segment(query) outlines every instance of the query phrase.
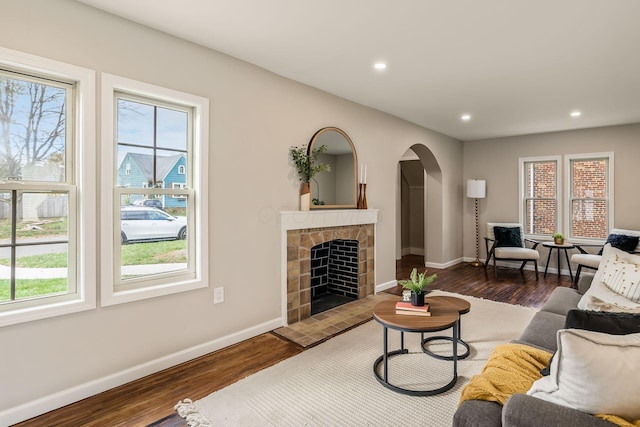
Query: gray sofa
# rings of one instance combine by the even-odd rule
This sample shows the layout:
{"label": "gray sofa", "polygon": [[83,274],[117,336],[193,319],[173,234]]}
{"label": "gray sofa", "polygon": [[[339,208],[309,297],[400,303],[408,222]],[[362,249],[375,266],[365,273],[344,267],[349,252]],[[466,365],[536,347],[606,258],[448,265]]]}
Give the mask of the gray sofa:
{"label": "gray sofa", "polygon": [[[613,427],[613,424],[585,413],[523,394],[516,394],[507,400],[504,406],[494,402],[474,400],[463,402],[455,413],[453,423],[453,427],[527,427],[552,426],[575,427]],[[566,316],[569,310],[575,309],[582,295],[590,285],[594,275],[583,275],[578,284],[578,290],[560,287],[555,289],[541,310],[536,314],[520,337],[516,342],[544,349],[554,353],[557,349],[556,332],[560,329],[564,328]]]}

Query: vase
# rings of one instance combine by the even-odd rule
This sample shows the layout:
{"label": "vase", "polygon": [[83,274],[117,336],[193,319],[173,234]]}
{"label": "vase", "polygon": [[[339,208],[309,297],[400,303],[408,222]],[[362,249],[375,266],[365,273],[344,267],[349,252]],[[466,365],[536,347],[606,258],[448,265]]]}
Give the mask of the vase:
{"label": "vase", "polygon": [[357,204],[357,208],[360,209],[367,209],[366,190],[366,184],[359,184],[359,192]]}
{"label": "vase", "polygon": [[564,238],[554,238],[554,243],[557,245],[563,245],[564,243]]}
{"label": "vase", "polygon": [[418,293],[414,292],[411,293],[411,304],[414,306],[424,306],[425,300],[425,292],[423,291]]}
{"label": "vase", "polygon": [[310,209],[311,196],[310,191],[310,185],[308,182],[304,182],[301,186],[300,195],[300,210],[303,211],[309,211]]}

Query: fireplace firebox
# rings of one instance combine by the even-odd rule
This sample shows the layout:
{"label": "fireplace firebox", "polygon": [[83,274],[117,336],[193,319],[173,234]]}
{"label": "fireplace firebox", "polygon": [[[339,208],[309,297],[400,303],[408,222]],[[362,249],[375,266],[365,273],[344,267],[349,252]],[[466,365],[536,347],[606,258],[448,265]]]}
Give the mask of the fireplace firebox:
{"label": "fireplace firebox", "polygon": [[[345,296],[360,299],[373,294],[375,286],[375,269],[374,264],[375,244],[374,240],[377,211],[366,211],[357,212],[329,212],[318,215],[304,216],[309,218],[322,219],[326,222],[335,217],[336,222],[349,222],[347,216],[362,220],[367,222],[347,225],[323,226],[315,228],[303,228],[292,220],[284,221],[285,234],[286,250],[283,254],[286,258],[285,284],[286,288],[286,316],[287,324],[292,324],[308,318],[312,315],[312,289],[311,285],[312,269],[311,252],[314,247],[334,241],[348,241],[355,242],[356,277],[349,282],[356,286],[348,292],[342,290]],[[286,219],[300,219],[297,213]],[[314,292],[320,294],[322,288]]]}
{"label": "fireplace firebox", "polygon": [[311,248],[311,275],[310,279],[311,293],[311,314],[313,315],[352,301],[358,298],[358,240],[336,239],[322,243]]}

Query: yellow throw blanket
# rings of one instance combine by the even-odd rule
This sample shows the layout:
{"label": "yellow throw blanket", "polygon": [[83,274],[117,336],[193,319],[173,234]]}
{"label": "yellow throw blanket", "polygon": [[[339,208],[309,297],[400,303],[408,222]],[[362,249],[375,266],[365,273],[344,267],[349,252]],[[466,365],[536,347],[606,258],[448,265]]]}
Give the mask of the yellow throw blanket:
{"label": "yellow throw blanket", "polygon": [[547,366],[552,354],[548,352],[522,344],[504,344],[494,349],[481,373],[471,378],[470,382],[462,391],[460,403],[467,400],[483,400],[495,402],[503,405],[510,396],[516,393],[526,393],[537,379],[541,378],[540,370]]}
{"label": "yellow throw blanket", "polygon": [[[540,370],[549,364],[552,354],[527,345],[510,343],[499,346],[493,351],[481,373],[473,377],[461,393],[460,403],[469,400],[483,400],[495,402],[503,405],[510,396],[516,393],[526,394],[534,382],[542,377]],[[619,426],[624,427],[640,427],[640,419],[631,422],[614,415],[597,414],[596,416]]]}

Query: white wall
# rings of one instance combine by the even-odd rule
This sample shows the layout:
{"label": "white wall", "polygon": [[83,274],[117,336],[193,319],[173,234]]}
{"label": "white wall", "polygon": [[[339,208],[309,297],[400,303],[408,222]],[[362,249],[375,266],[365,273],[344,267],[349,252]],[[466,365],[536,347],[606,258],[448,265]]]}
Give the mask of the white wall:
{"label": "white wall", "polygon": [[[483,140],[464,143],[464,180],[474,178],[487,180],[487,197],[480,200],[479,209],[480,227],[480,258],[486,257],[483,239],[486,234],[485,229],[487,222],[518,222],[518,158],[544,156],[604,152],[614,152],[614,224],[615,228],[640,229],[640,199],[638,165],[640,161],[640,124],[635,124],[570,131]],[[464,257],[475,258],[474,210],[473,199],[465,199],[464,212]],[[540,248],[542,265],[546,262],[547,250]]]}
{"label": "white wall", "polygon": [[[299,185],[288,164],[288,147],[307,142],[320,127],[338,126],[352,138],[360,162],[368,164],[368,205],[380,210],[377,228],[376,285],[395,280],[396,200],[397,164],[406,149],[420,143],[433,152],[443,172],[443,212],[446,243],[441,247],[445,261],[462,256],[461,198],[462,178],[462,143],[453,139],[275,75],[229,57],[68,0],[25,0],[3,3],[0,32],[3,47],[58,60],[96,70],[99,84],[101,71],[210,98],[211,104],[210,133],[210,254],[211,288],[197,291],[115,306],[0,329],[0,367],[0,424],[4,424],[1,414],[29,414],[61,404],[156,369],[166,364],[256,333],[281,320],[280,261],[278,211],[299,209]],[[225,286],[225,303],[213,305],[213,286]],[[247,298],[254,295],[254,303],[247,309]],[[96,170],[110,166],[98,164]]]}

